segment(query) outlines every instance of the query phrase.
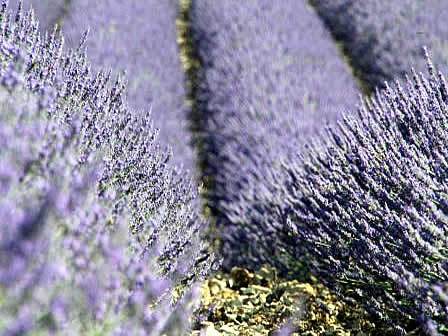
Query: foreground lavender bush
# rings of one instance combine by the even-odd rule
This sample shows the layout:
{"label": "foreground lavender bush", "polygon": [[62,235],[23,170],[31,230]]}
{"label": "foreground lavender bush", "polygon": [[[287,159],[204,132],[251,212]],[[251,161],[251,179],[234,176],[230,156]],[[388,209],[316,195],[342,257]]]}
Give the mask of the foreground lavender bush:
{"label": "foreground lavender bush", "polygon": [[299,162],[284,164],[289,175],[288,203],[290,207],[290,225],[298,244],[303,245],[315,259],[313,270],[321,281],[335,290],[343,300],[361,302],[370,313],[401,331],[420,326],[421,333],[437,335],[436,330],[448,332],[448,216],[448,153],[446,145],[448,141],[447,122],[448,92],[445,80],[440,72],[437,77],[427,55],[430,77],[426,78],[414,72],[412,80],[408,79],[406,91],[397,80],[396,86],[377,93],[370,101],[366,100],[358,111],[359,121],[346,115],[336,130],[329,126],[329,137],[323,139],[320,149],[311,145]]}
{"label": "foreground lavender bush", "polygon": [[[174,310],[167,298],[156,306],[158,311],[151,313],[147,306],[172,287],[168,281],[155,276],[154,251],[152,255],[133,239],[126,239],[128,216],[124,213],[113,220],[107,220],[112,214],[111,201],[104,198],[99,201],[94,186],[101,169],[93,154],[86,165],[79,166],[77,161],[79,140],[74,137],[83,127],[78,115],[74,115],[69,127],[60,127],[56,118],[47,119],[48,114],[54,116],[58,111],[47,105],[52,93],[48,89],[39,94],[31,93],[18,73],[11,67],[0,76],[0,137],[3,141],[0,152],[0,169],[2,197],[0,201],[0,226],[2,234],[0,238],[0,288],[4,291],[0,307],[0,335],[22,335],[30,333],[72,335],[88,334],[101,332],[118,335],[160,335],[163,330],[173,330],[172,321],[179,320],[173,335],[177,335],[188,327],[188,299]],[[39,167],[31,167],[36,160],[42,160],[43,164]]]}
{"label": "foreground lavender bush", "polygon": [[[0,203],[2,235],[0,241],[1,254],[0,295],[0,331],[6,335],[20,334],[41,329],[69,334],[79,334],[85,331],[114,330],[118,334],[129,333],[158,335],[163,332],[175,335],[186,325],[191,295],[161,299],[161,291],[181,284],[188,290],[193,282],[207,275],[214,257],[198,237],[198,231],[204,226],[190,202],[195,196],[193,184],[165,166],[169,158],[155,140],[156,132],[150,124],[150,116],[138,117],[121,100],[125,83],[118,77],[114,84],[104,72],[91,76],[82,41],[78,50],[63,51],[63,39],[55,33],[41,41],[33,14],[18,12],[12,21],[4,0],[0,9],[0,138],[2,142],[0,154],[0,186],[3,196]],[[159,307],[151,313],[146,306],[161,301]],[[129,222],[136,233],[128,238]],[[171,287],[161,274],[174,280]],[[174,303],[180,303],[173,314]]]}
{"label": "foreground lavender bush", "polygon": [[280,226],[273,226],[273,204],[283,203],[282,196],[276,191],[284,178],[279,158],[291,156],[300,144],[318,129],[324,121],[334,121],[341,112],[357,100],[358,88],[318,18],[302,1],[247,1],[243,4],[236,1],[212,1],[192,0],[189,12],[191,29],[190,38],[201,65],[197,75],[197,89],[194,94],[198,109],[193,117],[196,125],[198,140],[203,148],[203,176],[208,188],[206,197],[213,214],[217,216],[216,235],[222,242],[221,250],[224,256],[224,268],[229,269],[234,265],[243,265],[248,268],[255,269],[264,263],[273,264],[283,272],[289,270],[281,255],[288,240],[287,232]]}
{"label": "foreground lavender bush", "polygon": [[132,0],[127,1],[113,0],[104,0],[98,1],[82,0],[73,2],[68,13],[63,22],[62,29],[70,47],[74,47],[86,29],[90,27],[90,37],[86,44],[89,51],[89,59],[94,68],[110,67],[118,72],[126,71],[128,81],[126,98],[130,106],[135,109],[147,111],[151,107],[155,126],[160,129],[159,139],[162,143],[171,145],[174,154],[171,163],[185,168],[195,173],[195,157],[192,149],[187,115],[188,109],[185,100],[184,77],[180,63],[176,40],[176,20],[178,0],[152,0],[148,1]]}
{"label": "foreground lavender bush", "polygon": [[[185,284],[191,284],[191,280],[202,278],[208,271],[214,259],[213,253],[208,253],[207,244],[199,239],[198,233],[207,225],[199,216],[197,188],[183,171],[169,167],[170,151],[155,141],[157,133],[152,125],[149,113],[138,114],[128,109],[123,100],[126,84],[119,76],[114,83],[110,81],[111,70],[107,73],[100,72],[90,77],[90,65],[82,52],[78,58],[79,51],[69,50],[60,61],[51,62],[56,51],[61,45],[59,39],[53,38],[45,45],[39,44],[32,53],[28,76],[30,82],[51,83],[54,78],[54,73],[59,69],[65,80],[53,84],[64,99],[80,105],[87,123],[82,133],[83,138],[80,161],[84,162],[92,148],[101,148],[105,154],[104,158],[105,168],[98,183],[100,197],[106,190],[111,190],[119,195],[118,200],[129,201],[131,214],[130,228],[142,243],[149,246],[157,239],[167,239],[166,247],[160,259],[161,273],[174,279],[177,275],[176,271],[176,258],[192,253],[188,267],[188,276],[181,281]],[[36,57],[41,52],[44,62],[40,63],[36,62]],[[63,120],[69,120],[70,113],[62,111]],[[32,35],[28,32],[20,37],[30,39]],[[118,202],[115,206],[118,212],[121,206]],[[84,35],[81,46],[87,41]]]}
{"label": "foreground lavender bush", "polygon": [[434,0],[430,2],[407,0],[398,1],[376,0],[366,0],[362,1],[352,0],[312,0],[310,1],[324,20],[336,39],[341,41],[357,73],[373,93],[375,86],[384,87],[384,81],[392,82],[396,78],[403,80],[411,65],[415,68],[417,72],[425,70],[425,64],[420,55],[421,46],[425,45],[433,51],[433,61],[438,68],[444,71],[448,69],[448,58],[446,54],[448,27],[445,23],[448,12],[448,2],[444,0]]}
{"label": "foreground lavender bush", "polygon": [[[183,318],[183,324],[177,323],[175,336],[187,327],[187,312],[182,312],[183,306],[179,306],[175,312],[167,299],[157,306],[157,311],[151,314],[146,306],[162,295],[162,290],[171,288],[169,282],[154,275],[155,264],[151,262],[149,253],[144,251],[139,244],[122,238],[127,236],[126,216],[121,216],[114,222],[114,229],[107,228],[106,219],[112,211],[106,202],[99,202],[91,186],[96,172],[80,172],[69,165],[73,155],[73,147],[60,152],[58,160],[49,160],[49,166],[42,176],[23,173],[24,168],[40,146],[39,140],[51,124],[31,119],[40,117],[48,111],[36,108],[40,102],[27,92],[16,86],[11,94],[4,94],[3,87],[1,103],[2,135],[11,140],[6,147],[2,145],[0,166],[2,173],[2,196],[0,210],[3,220],[0,224],[2,234],[0,242],[0,286],[5,291],[0,310],[0,335],[24,335],[32,332],[50,334],[77,335],[96,332],[119,335],[160,335],[163,329],[173,328],[174,319]],[[60,140],[64,140],[63,131],[52,134]],[[13,122],[20,118],[22,122],[6,125],[5,118]],[[134,249],[132,254],[126,252],[128,245]],[[57,175],[52,172],[53,168],[57,168]],[[23,106],[18,106],[17,102],[22,102]]]}

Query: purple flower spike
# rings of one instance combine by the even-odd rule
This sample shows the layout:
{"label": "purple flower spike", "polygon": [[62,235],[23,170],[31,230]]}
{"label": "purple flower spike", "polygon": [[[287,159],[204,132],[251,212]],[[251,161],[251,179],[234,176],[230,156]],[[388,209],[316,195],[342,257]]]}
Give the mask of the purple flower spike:
{"label": "purple flower spike", "polygon": [[20,2],[22,3],[22,12],[27,13],[32,5],[33,9],[36,17],[39,18],[39,30],[43,33],[48,30],[51,30],[55,24],[59,24],[61,20],[69,9],[71,0],[29,0],[25,1],[21,0],[9,0],[9,8],[15,12],[18,7]]}

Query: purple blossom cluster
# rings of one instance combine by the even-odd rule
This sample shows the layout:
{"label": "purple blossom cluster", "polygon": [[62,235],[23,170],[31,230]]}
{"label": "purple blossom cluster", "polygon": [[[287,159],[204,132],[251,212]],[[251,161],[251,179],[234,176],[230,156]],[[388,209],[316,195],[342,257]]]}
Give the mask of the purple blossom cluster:
{"label": "purple blossom cluster", "polygon": [[[402,331],[419,328],[421,334],[436,335],[448,331],[448,182],[448,151],[446,145],[448,141],[448,119],[446,113],[448,106],[448,89],[442,73],[436,74],[433,66],[426,53],[430,78],[412,71],[412,79],[407,78],[407,89],[403,88],[398,80],[383,91],[378,91],[374,97],[366,98],[358,111],[358,119],[346,114],[336,127],[328,127],[328,137],[322,138],[320,143],[311,143],[295,162],[286,162],[285,167],[289,175],[289,181],[285,186],[290,212],[288,216],[289,226],[298,245],[304,246],[313,258],[313,270],[320,280],[347,302],[359,302],[374,316]],[[297,248],[291,254],[298,254],[302,250]]]}
{"label": "purple blossom cluster", "polygon": [[[64,50],[62,37],[57,29],[41,38],[33,11],[12,13],[8,8],[8,0],[3,0],[0,9],[0,191],[0,335],[49,334],[79,335],[89,332],[119,335],[178,335],[187,330],[192,309],[199,296],[193,284],[208,275],[218,261],[198,235],[207,223],[200,218],[196,204],[197,193],[191,180],[167,165],[170,155],[157,141],[157,132],[151,124],[150,114],[136,114],[122,101],[126,86],[119,76],[112,82],[110,72],[92,72],[85,51],[86,34],[77,49]],[[174,289],[181,291],[179,296],[172,293]]]}
{"label": "purple blossom cluster", "polygon": [[22,0],[9,0],[9,7],[13,12],[17,12],[20,3],[24,12],[28,12],[32,5],[36,17],[39,18],[39,30],[41,33],[45,33],[45,31],[52,29],[54,25],[59,23],[70,7],[71,0],[29,0],[22,4]]}
{"label": "purple blossom cluster", "polygon": [[281,215],[273,212],[273,204],[283,204],[283,197],[279,191],[285,177],[279,159],[293,157],[298,147],[326,122],[332,122],[358,100],[359,89],[327,31],[313,10],[302,1],[249,1],[238,4],[234,1],[212,1],[196,0],[191,2],[190,14],[191,40],[201,66],[198,70],[195,97],[198,107],[194,119],[202,148],[203,178],[206,183],[208,205],[217,218],[216,231],[221,244],[221,253],[224,257],[223,269],[229,269],[234,265],[243,265],[248,268],[255,269],[264,263],[272,263],[282,272],[287,272],[284,244],[293,244],[284,225],[274,225],[273,217]]}
{"label": "purple blossom cluster", "polygon": [[369,88],[372,93],[375,87],[384,87],[384,81],[392,82],[396,78],[403,80],[410,67],[413,66],[417,72],[425,71],[425,62],[420,56],[420,51],[424,44],[432,51],[433,63],[441,70],[445,72],[448,68],[447,43],[448,27],[445,19],[448,14],[448,2],[444,0],[434,0],[430,2],[407,0],[394,1],[382,0],[367,0],[363,1],[351,0],[310,0],[312,4],[323,19],[336,39],[342,42],[356,73]]}
{"label": "purple blossom cluster", "polygon": [[111,68],[117,73],[126,72],[127,86],[126,100],[131,107],[144,113],[150,108],[155,127],[160,128],[159,141],[171,146],[174,154],[171,163],[195,173],[195,158],[189,130],[188,114],[189,110],[185,100],[184,76],[180,62],[176,37],[176,18],[178,10],[178,0],[151,0],[147,1],[133,0],[126,1],[114,0],[101,0],[97,1],[81,0],[72,3],[68,12],[63,21],[62,29],[69,47],[74,47],[86,29],[90,28],[90,37],[86,44],[90,61],[94,69]]}

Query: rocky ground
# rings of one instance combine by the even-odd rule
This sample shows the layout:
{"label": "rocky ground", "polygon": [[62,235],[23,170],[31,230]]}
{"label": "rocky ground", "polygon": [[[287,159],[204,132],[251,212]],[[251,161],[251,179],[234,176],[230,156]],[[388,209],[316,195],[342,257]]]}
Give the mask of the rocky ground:
{"label": "rocky ground", "polygon": [[297,336],[359,336],[394,335],[392,326],[380,326],[371,320],[363,310],[358,306],[351,307],[337,300],[335,295],[314,279],[309,283],[283,279],[279,278],[275,269],[268,266],[263,266],[257,272],[253,273],[243,268],[235,267],[227,274],[221,272],[201,284],[202,297],[200,307],[196,310],[193,330],[189,336],[227,336],[236,335],[259,336],[275,336],[278,329],[288,320],[293,323],[294,329],[288,335]]}

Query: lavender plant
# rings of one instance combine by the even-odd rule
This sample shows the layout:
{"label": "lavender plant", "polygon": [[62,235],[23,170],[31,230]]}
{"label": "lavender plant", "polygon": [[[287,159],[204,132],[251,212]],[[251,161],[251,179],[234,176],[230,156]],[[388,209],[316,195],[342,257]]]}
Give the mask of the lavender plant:
{"label": "lavender plant", "polygon": [[278,187],[284,179],[279,158],[292,156],[296,149],[325,122],[334,121],[342,111],[356,101],[358,87],[319,19],[303,1],[247,1],[243,4],[235,1],[222,1],[216,2],[192,0],[189,11],[190,39],[200,67],[197,71],[193,96],[197,107],[193,115],[198,141],[202,146],[203,176],[207,190],[206,197],[209,208],[217,218],[215,233],[210,233],[211,239],[221,239],[221,252],[224,257],[223,269],[229,269],[234,265],[242,265],[250,269],[255,269],[264,263],[274,264],[283,274],[289,269],[284,259],[285,245],[296,243],[289,240],[287,231],[280,225],[275,226],[273,218],[279,216],[272,205],[284,203]]}
{"label": "lavender plant", "polygon": [[[170,151],[164,146],[155,141],[157,132],[151,124],[150,114],[134,113],[126,107],[123,101],[126,84],[119,75],[113,85],[110,81],[111,71],[107,73],[101,72],[89,78],[90,87],[80,82],[81,78],[89,75],[90,68],[85,55],[76,59],[76,51],[70,50],[61,63],[64,76],[70,76],[62,85],[64,93],[68,91],[71,98],[86,107],[86,118],[88,122],[82,134],[84,139],[82,148],[81,161],[85,161],[84,155],[88,155],[90,148],[103,148],[105,152],[104,160],[106,166],[99,181],[99,195],[109,188],[113,188],[124,200],[130,200],[132,216],[131,230],[140,236],[139,240],[149,245],[157,238],[165,237],[169,242],[161,260],[161,273],[174,275],[176,256],[181,256],[189,251],[194,254],[189,259],[192,263],[189,268],[188,284],[198,275],[200,278],[206,274],[214,257],[213,253],[206,252],[207,244],[199,239],[198,233],[208,224],[199,215],[197,188],[189,177],[183,171],[169,167]],[[45,72],[33,69],[32,78],[45,78]],[[86,43],[86,34],[78,50]],[[87,113],[96,107],[99,113]],[[117,202],[116,209],[121,207]],[[64,118],[68,117],[64,111]]]}
{"label": "lavender plant", "polygon": [[433,66],[426,53],[429,78],[412,70],[412,80],[407,78],[407,91],[397,79],[393,87],[386,84],[386,90],[377,92],[371,99],[365,99],[358,111],[359,120],[346,114],[336,128],[328,127],[328,137],[322,137],[321,143],[311,144],[306,152],[299,154],[300,160],[284,163],[291,180],[285,186],[289,207],[289,225],[300,248],[290,251],[297,256],[303,245],[313,258],[313,271],[322,282],[336,291],[340,298],[348,302],[358,301],[374,316],[391,325],[403,333],[415,327],[422,334],[434,335],[448,331],[448,313],[447,296],[448,262],[447,143],[448,139],[447,124],[448,90],[442,73],[436,74]]}
{"label": "lavender plant", "polygon": [[443,71],[447,70],[448,61],[446,36],[448,33],[448,29],[445,23],[445,18],[448,14],[448,3],[443,0],[437,0],[429,2],[406,0],[400,1],[368,0],[364,1],[348,0],[311,0],[310,2],[315,8],[337,40],[341,41],[355,71],[373,93],[376,86],[384,88],[384,81],[392,82],[396,77],[403,81],[411,65],[418,71],[425,71],[425,64],[420,55],[421,46],[426,45],[433,53],[432,59],[436,66]]}
{"label": "lavender plant", "polygon": [[176,38],[176,20],[178,4],[175,0],[161,1],[157,0],[143,1],[136,0],[126,1],[108,0],[94,1],[84,0],[73,2],[69,12],[63,21],[62,29],[70,47],[74,47],[86,29],[90,27],[90,38],[86,43],[89,53],[89,60],[94,68],[110,67],[117,72],[126,71],[128,81],[126,99],[131,108],[147,111],[150,107],[155,126],[160,129],[159,138],[160,142],[171,146],[174,154],[171,163],[189,170],[192,174],[196,173],[195,160],[187,118],[188,110],[185,100],[184,78],[179,59]]}
{"label": "lavender plant", "polygon": [[[83,46],[85,37],[77,50],[63,51],[63,38],[57,34],[57,28],[42,40],[32,11],[24,13],[19,10],[14,17],[5,0],[0,7],[0,130],[2,145],[0,153],[0,186],[3,196],[0,205],[2,234],[0,244],[2,250],[0,282],[1,295],[0,330],[4,335],[19,334],[42,329],[54,332],[79,334],[84,331],[114,330],[118,335],[131,332],[157,335],[168,330],[174,335],[187,323],[188,302],[198,295],[187,294],[180,300],[173,295],[172,303],[163,298],[158,309],[152,312],[145,306],[161,299],[159,295],[164,288],[168,290],[180,283],[189,290],[193,282],[207,275],[214,257],[211,253],[204,254],[207,245],[199,240],[198,232],[206,224],[199,217],[191,201],[195,197],[193,183],[166,166],[169,156],[161,154],[163,149],[155,140],[157,133],[150,123],[150,114],[143,117],[134,114],[121,99],[126,84],[118,77],[114,84],[110,80],[110,73],[99,72],[92,76]],[[128,236],[129,222],[136,228],[136,234]],[[162,275],[174,280],[172,286],[164,279]],[[172,306],[180,301],[175,313]]]}
{"label": "lavender plant", "polygon": [[[74,115],[69,127],[60,127],[57,118],[47,118],[58,113],[47,104],[52,92],[48,90],[37,93],[31,92],[17,71],[10,67],[1,75],[0,98],[0,134],[3,141],[0,153],[1,188],[3,197],[0,202],[1,228],[0,251],[0,286],[4,292],[0,308],[0,335],[46,334],[71,335],[102,333],[121,335],[159,335],[170,327],[173,331],[172,321],[177,318],[176,332],[169,333],[175,336],[188,327],[188,296],[175,310],[167,299],[158,304],[156,311],[151,312],[146,306],[172,287],[168,281],[156,276],[155,253],[147,251],[133,239],[126,239],[128,217],[125,213],[115,218],[114,222],[107,220],[113,211],[111,199],[98,199],[94,186],[102,169],[94,152],[86,165],[79,166],[77,161],[79,141],[75,136],[81,129],[82,123],[79,115]],[[29,166],[38,159],[44,163],[39,168]]]}

